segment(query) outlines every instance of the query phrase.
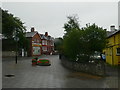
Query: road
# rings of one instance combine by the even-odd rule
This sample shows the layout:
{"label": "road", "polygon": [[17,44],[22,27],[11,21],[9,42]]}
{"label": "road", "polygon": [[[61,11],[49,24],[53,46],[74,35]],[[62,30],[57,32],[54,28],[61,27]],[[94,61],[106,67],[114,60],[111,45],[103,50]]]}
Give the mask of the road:
{"label": "road", "polygon": [[[58,57],[58,55],[51,55],[47,56],[41,56],[41,58],[48,58],[51,62],[51,66],[32,66],[31,63],[31,57],[21,58],[19,58],[18,63],[19,64],[15,64],[15,62],[14,58],[3,58],[2,66],[3,70],[2,77],[2,87],[5,88],[109,88],[109,84],[107,84],[107,82],[110,77],[106,77],[102,78],[103,77],[94,76],[82,73],[72,71],[67,69],[62,66],[61,62]],[[116,84],[111,87],[113,88],[117,88],[118,85],[115,83],[117,78],[115,76],[114,82],[112,83]],[[12,77],[5,77],[6,74],[13,74],[16,76]]]}

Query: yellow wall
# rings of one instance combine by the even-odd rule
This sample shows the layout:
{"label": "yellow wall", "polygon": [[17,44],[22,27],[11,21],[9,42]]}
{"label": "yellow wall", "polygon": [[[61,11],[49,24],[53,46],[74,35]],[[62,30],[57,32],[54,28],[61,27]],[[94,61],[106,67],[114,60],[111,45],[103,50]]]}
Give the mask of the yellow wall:
{"label": "yellow wall", "polygon": [[108,49],[107,47],[105,51],[106,55],[106,62],[112,65],[118,65],[118,62],[120,62],[120,54],[118,57],[117,52],[117,48],[119,47],[120,49],[120,32],[116,34],[111,37],[108,38],[109,43],[108,44]]}

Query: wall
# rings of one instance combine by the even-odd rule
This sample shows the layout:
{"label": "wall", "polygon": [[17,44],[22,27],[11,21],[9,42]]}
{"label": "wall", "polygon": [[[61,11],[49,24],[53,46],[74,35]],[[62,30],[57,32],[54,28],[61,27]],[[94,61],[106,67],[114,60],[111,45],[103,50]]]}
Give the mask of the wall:
{"label": "wall", "polygon": [[[38,33],[36,34],[32,37],[28,37],[27,39],[29,40],[30,44],[28,52],[28,56],[33,56],[33,49],[32,42],[33,40],[35,44],[36,43],[41,43],[41,41],[39,34]],[[41,48],[42,49],[40,45],[40,49],[41,51],[40,52],[42,52]],[[40,42],[37,42],[36,39],[40,41]],[[39,56],[42,54],[40,53],[40,55],[37,56]],[[34,40],[35,40],[36,41],[34,41]]]}
{"label": "wall", "polygon": [[107,48],[106,51],[106,61],[107,63],[112,64],[112,46],[111,48]]}
{"label": "wall", "polygon": [[15,56],[16,54],[16,52],[12,51],[2,51],[2,57],[4,57]]}
{"label": "wall", "polygon": [[120,55],[118,55],[116,54],[118,46],[119,48],[120,46],[120,32],[116,34],[109,38],[108,37],[109,42],[109,46],[106,50],[106,62],[112,65],[118,65],[118,62],[120,62]]}
{"label": "wall", "polygon": [[[42,52],[42,50],[41,46],[32,46],[32,51],[32,56],[40,56]],[[37,33],[33,36],[32,41],[33,42],[39,44],[41,44],[41,40],[39,34]],[[38,48],[37,51],[39,50],[41,51],[37,52],[39,53],[34,55],[33,51],[34,49],[33,48],[36,48],[34,47]]]}
{"label": "wall", "polygon": [[61,56],[61,61],[63,65],[64,66],[72,70],[83,72],[89,73],[94,75],[105,76],[105,67],[104,63],[100,62],[101,63],[80,63],[68,61],[67,58],[66,58],[63,56]]}

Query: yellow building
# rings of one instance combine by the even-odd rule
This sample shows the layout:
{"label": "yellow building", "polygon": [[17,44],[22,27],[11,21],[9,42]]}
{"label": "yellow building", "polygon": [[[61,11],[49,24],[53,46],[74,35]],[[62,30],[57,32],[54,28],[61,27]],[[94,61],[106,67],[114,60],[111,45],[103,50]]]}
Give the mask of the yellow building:
{"label": "yellow building", "polygon": [[120,30],[112,32],[112,34],[111,34],[107,37],[108,43],[108,45],[106,49],[105,50],[106,58],[106,62],[112,65],[116,65],[120,64]]}

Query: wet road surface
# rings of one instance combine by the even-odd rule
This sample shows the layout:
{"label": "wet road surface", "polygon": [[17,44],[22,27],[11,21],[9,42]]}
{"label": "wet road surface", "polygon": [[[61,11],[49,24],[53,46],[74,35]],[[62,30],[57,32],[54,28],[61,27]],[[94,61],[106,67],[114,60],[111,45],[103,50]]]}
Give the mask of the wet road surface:
{"label": "wet road surface", "polygon": [[[33,58],[29,57],[23,58],[19,58],[18,63],[19,64],[15,64],[15,62],[14,58],[3,58],[2,67],[3,72],[2,73],[2,87],[5,88],[109,88],[109,85],[107,83],[108,79],[104,77],[104,78],[96,76],[89,75],[84,73],[76,72],[69,70],[63,67],[60,60],[59,61],[58,55],[49,55],[47,56],[39,56],[42,58],[48,58],[51,62],[51,66],[32,66],[31,63],[31,59]],[[12,77],[5,77],[6,74],[10,74],[15,75]],[[116,88],[118,85],[115,83],[115,85],[111,88]],[[115,76],[114,82],[118,81],[115,79],[117,79]]]}

